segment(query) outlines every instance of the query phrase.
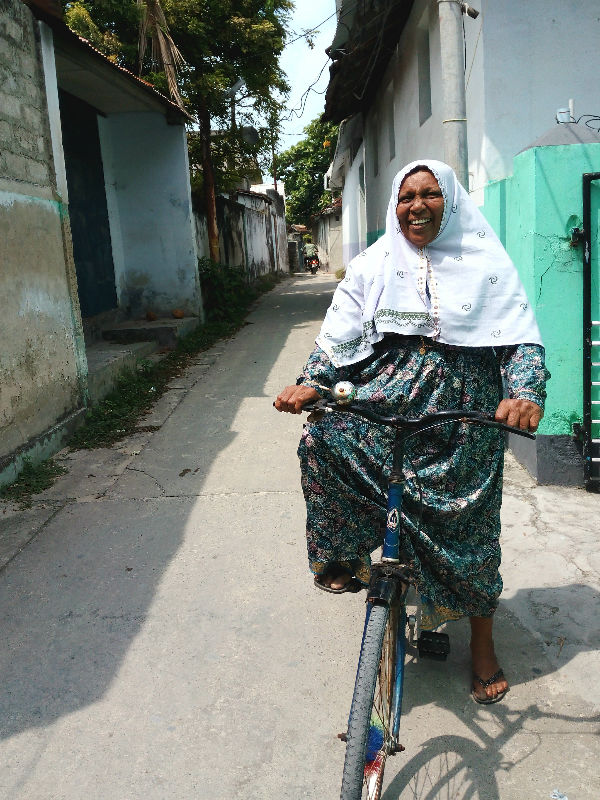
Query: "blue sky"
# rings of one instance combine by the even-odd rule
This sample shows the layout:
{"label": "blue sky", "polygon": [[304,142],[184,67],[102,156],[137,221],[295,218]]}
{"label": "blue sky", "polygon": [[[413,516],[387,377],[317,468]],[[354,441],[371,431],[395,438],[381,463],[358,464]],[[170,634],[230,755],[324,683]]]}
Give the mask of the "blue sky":
{"label": "blue sky", "polygon": [[[281,66],[286,73],[292,89],[288,102],[288,109],[298,111],[291,114],[290,120],[284,123],[281,150],[286,149],[303,137],[302,130],[308,123],[321,114],[324,109],[324,94],[329,78],[329,66],[331,62],[324,51],[332,42],[336,27],[335,0],[296,0],[296,7],[293,13],[290,26],[295,35],[290,35],[290,40],[301,34],[303,30],[318,27],[318,33],[312,34],[315,46],[311,51],[304,37],[288,45],[281,58]],[[303,94],[316,79],[325,64],[321,77],[313,88],[322,95],[311,91],[307,97],[304,112],[300,114],[300,108]],[[326,17],[332,17],[325,22]]]}

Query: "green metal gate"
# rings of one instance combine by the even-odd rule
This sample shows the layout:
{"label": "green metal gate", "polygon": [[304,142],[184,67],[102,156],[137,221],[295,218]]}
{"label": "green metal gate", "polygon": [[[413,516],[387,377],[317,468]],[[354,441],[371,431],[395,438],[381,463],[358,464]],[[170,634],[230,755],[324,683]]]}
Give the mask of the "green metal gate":
{"label": "green metal gate", "polygon": [[600,491],[600,269],[599,265],[600,237],[600,173],[588,173],[583,175],[583,306],[583,389],[584,479],[586,488],[590,491]]}

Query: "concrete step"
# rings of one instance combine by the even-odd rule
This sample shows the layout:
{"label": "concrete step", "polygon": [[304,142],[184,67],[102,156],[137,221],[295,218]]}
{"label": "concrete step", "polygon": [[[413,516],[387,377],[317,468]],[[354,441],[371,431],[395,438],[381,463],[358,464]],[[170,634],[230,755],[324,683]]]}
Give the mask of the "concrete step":
{"label": "concrete step", "polygon": [[88,346],[86,350],[88,365],[88,391],[93,405],[108,395],[124,371],[134,369],[139,359],[153,357],[157,349],[156,341],[148,341],[132,342],[127,345],[100,341]]}
{"label": "concrete step", "polygon": [[102,330],[103,339],[124,344],[143,341],[154,341],[161,347],[174,347],[178,339],[194,330],[199,322],[197,317],[188,317],[181,319],[168,318],[164,317],[154,321],[140,320],[131,320],[115,324]]}

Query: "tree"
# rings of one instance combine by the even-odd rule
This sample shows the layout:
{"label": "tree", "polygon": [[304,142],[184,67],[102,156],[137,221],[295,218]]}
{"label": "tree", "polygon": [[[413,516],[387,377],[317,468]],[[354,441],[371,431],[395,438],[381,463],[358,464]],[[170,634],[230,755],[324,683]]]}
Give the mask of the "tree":
{"label": "tree", "polygon": [[310,217],[330,203],[332,199],[331,192],[324,189],[324,177],[333,158],[337,141],[338,125],[316,119],[304,128],[305,138],[277,156],[278,172],[286,187],[287,218],[289,223],[303,224],[310,228]]}
{"label": "tree", "polygon": [[[284,46],[288,16],[293,4],[290,0],[160,0],[81,0],[64,4],[69,25],[82,24],[82,8],[100,33],[93,44],[107,53],[101,38],[110,33],[122,45],[116,58],[119,64],[137,72],[167,94],[169,90],[167,74],[152,58],[152,49],[139,48],[140,26],[144,19],[152,21],[145,30],[154,40],[167,33],[185,61],[177,70],[177,89],[187,109],[197,120],[196,130],[191,131],[191,162],[201,173],[209,227],[211,258],[218,261],[218,243],[214,197],[216,190],[229,188],[215,183],[226,176],[231,179],[244,168],[255,170],[260,153],[270,154],[272,143],[269,129],[259,120],[267,120],[290,90],[278,61]],[[220,162],[213,178],[213,129],[218,131],[219,151],[224,153],[225,162]],[[249,143],[246,132],[249,125],[257,127],[260,135],[255,143]],[[74,28],[85,37],[87,32]]]}

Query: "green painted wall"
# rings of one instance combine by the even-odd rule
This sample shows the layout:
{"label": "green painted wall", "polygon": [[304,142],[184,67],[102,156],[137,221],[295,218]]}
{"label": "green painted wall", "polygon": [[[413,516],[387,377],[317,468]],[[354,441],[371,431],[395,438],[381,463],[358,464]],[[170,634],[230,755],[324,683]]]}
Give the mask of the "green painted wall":
{"label": "green painted wall", "polygon": [[385,228],[379,229],[372,231],[367,231],[367,247],[375,243],[385,232]]}
{"label": "green painted wall", "polygon": [[[547,367],[553,375],[547,386],[548,394],[545,416],[540,426],[540,433],[548,435],[570,435],[572,423],[582,419],[582,246],[570,247],[570,228],[582,226],[582,173],[600,171],[600,143],[532,148],[514,157],[512,176],[489,184],[485,190],[483,211],[502,241],[517,268],[536,314],[546,349]],[[592,198],[592,243],[600,243],[600,187],[594,187]],[[592,248],[592,268],[595,275],[595,290],[593,300],[593,319],[600,319],[600,299],[598,295],[598,244]],[[600,435],[599,425],[593,436]]]}

